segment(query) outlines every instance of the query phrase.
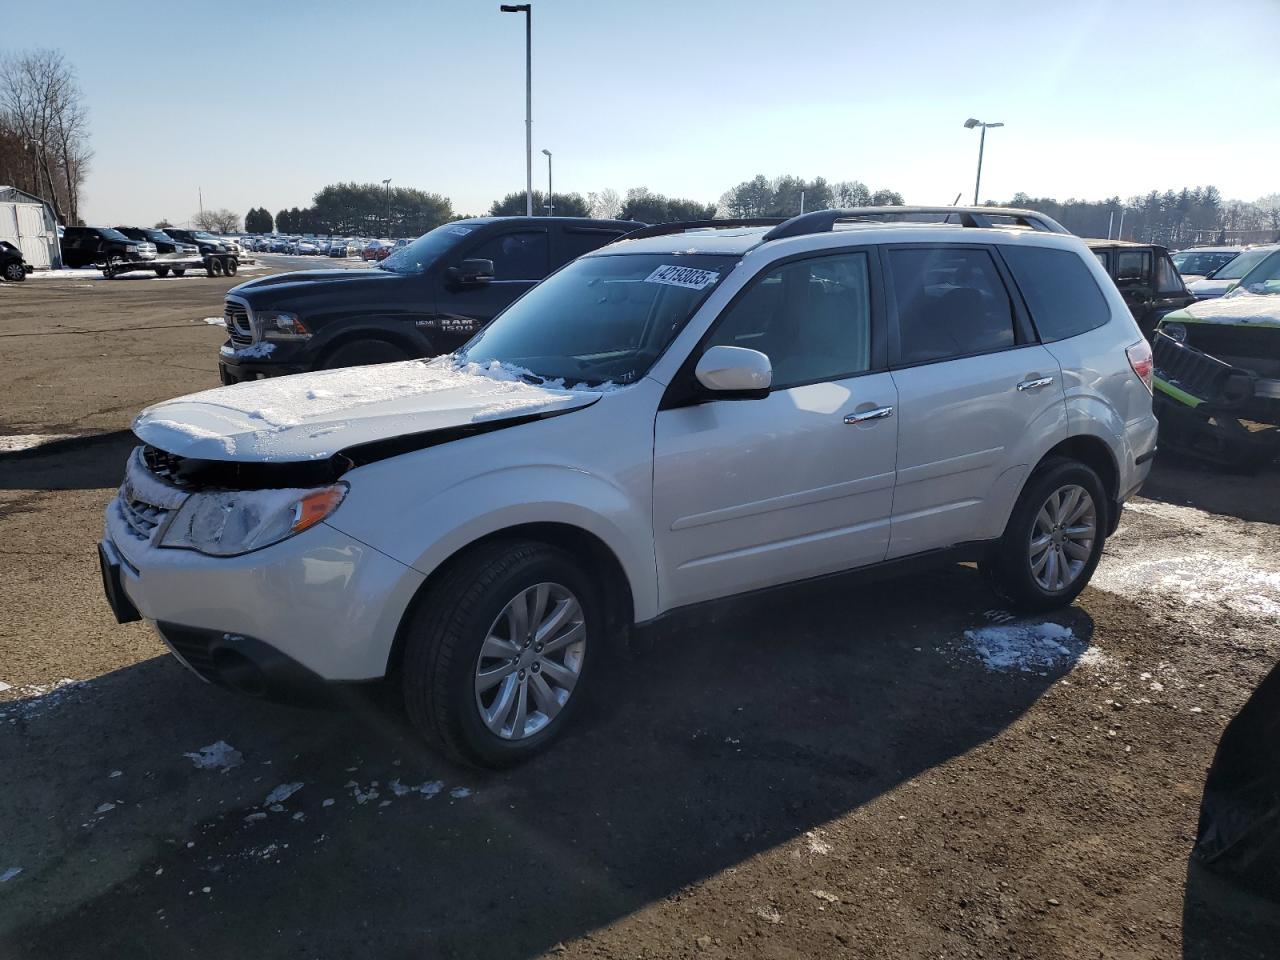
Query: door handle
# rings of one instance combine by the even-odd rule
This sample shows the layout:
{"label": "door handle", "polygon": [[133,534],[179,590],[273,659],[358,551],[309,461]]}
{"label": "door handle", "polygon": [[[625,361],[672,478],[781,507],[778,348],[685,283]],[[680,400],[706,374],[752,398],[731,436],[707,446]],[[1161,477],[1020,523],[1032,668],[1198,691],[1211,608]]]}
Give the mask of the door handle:
{"label": "door handle", "polygon": [[1042,378],[1020,381],[1017,385],[1017,391],[1024,391],[1047,386],[1053,383],[1054,377],[1042,377]]}
{"label": "door handle", "polygon": [[892,416],[894,407],[890,406],[872,409],[861,413],[853,413],[849,414],[844,417],[844,423],[852,425],[875,420],[883,419]]}

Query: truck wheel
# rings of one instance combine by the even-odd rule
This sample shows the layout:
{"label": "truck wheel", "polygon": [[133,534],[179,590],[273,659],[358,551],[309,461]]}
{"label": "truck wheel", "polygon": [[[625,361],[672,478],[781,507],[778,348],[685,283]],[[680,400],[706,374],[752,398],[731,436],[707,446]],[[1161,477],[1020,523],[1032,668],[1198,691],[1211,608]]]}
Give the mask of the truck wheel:
{"label": "truck wheel", "polygon": [[406,620],[402,682],[407,712],[415,727],[428,742],[454,760],[494,768],[509,767],[536,753],[559,735],[587,692],[588,670],[596,670],[605,636],[603,612],[596,584],[577,559],[560,549],[537,541],[515,540],[489,543],[461,557],[423,597]]}
{"label": "truck wheel", "polygon": [[1068,458],[1053,458],[1041,466],[1028,480],[1011,513],[1004,534],[990,556],[979,562],[979,568],[992,592],[1016,611],[1045,612],[1068,606],[1087,585],[1100,559],[1107,530],[1107,498],[1100,478],[1089,466]]}
{"label": "truck wheel", "polygon": [[162,278],[167,277],[170,272],[170,267],[158,267],[155,272],[157,277]]}
{"label": "truck wheel", "polygon": [[103,265],[102,270],[103,276],[108,279],[113,279],[115,275],[115,269],[112,261],[108,261]]}
{"label": "truck wheel", "polygon": [[222,265],[221,260],[216,257],[211,257],[207,262],[207,268],[208,276],[213,277],[221,276],[222,272]]}
{"label": "truck wheel", "polygon": [[178,278],[185,276],[186,270],[183,268],[175,268],[172,271],[174,277],[180,277]]}
{"label": "truck wheel", "polygon": [[238,268],[238,260],[234,257],[229,257],[224,264],[224,271],[227,276],[233,276],[237,274]]}
{"label": "truck wheel", "polygon": [[402,361],[410,359],[410,355],[396,345],[384,340],[371,339],[353,342],[338,347],[324,358],[321,364],[321,369],[330,369]]}

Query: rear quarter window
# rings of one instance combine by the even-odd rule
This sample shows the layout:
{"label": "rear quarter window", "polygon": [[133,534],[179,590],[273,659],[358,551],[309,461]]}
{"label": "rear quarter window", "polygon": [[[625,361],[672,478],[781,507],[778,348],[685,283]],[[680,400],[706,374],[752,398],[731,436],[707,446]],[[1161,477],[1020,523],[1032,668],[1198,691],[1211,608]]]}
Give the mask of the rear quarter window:
{"label": "rear quarter window", "polygon": [[1105,325],[1110,320],[1110,306],[1087,266],[1075,252],[1044,247],[1020,246],[1000,249],[1027,304],[1042,342],[1052,342],[1076,336]]}

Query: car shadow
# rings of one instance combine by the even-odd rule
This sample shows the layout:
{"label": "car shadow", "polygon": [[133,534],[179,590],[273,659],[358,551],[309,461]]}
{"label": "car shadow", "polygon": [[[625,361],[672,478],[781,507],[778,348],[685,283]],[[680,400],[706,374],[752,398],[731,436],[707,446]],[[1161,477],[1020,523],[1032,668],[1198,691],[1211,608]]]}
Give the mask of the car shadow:
{"label": "car shadow", "polygon": [[1273,494],[1280,486],[1280,462],[1273,462],[1254,472],[1231,470],[1197,458],[1162,451],[1156,458],[1151,471],[1141,491],[1143,497],[1179,506],[1192,506],[1211,513],[1231,516],[1247,521],[1280,524],[1280,499]]}
{"label": "car shadow", "polygon": [[120,430],[64,438],[21,451],[0,453],[0,489],[58,491],[73,490],[116,489],[122,481],[129,455],[139,442],[130,430]]}
{"label": "car shadow", "polygon": [[[716,620],[672,625],[638,651],[619,657],[607,695],[549,751],[513,771],[490,773],[452,768],[430,753],[393,708],[394,691],[350,689],[346,711],[306,711],[246,700],[204,685],[164,656],[40,697],[0,705],[1,820],[10,836],[2,855],[25,870],[0,895],[0,953],[7,957],[232,955],[530,957],[650,905],[771,848],[791,844],[797,857],[827,856],[823,827],[905,781],[988,740],[1022,715],[1072,664],[1038,672],[993,673],[972,657],[962,631],[981,623],[985,594],[972,567],[954,566],[932,575],[859,587],[838,583],[753,605]],[[225,772],[197,768],[189,755],[220,740],[237,750],[243,761]],[[1074,607],[1055,616],[1087,646],[1094,624]],[[302,786],[275,806],[267,795],[284,783]]]}

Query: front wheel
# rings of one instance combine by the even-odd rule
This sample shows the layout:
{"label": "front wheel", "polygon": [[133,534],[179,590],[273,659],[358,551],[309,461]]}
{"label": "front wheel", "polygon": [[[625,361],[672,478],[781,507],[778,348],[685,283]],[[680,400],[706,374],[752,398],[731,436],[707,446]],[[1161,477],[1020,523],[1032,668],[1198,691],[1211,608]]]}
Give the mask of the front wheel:
{"label": "front wheel", "polygon": [[1088,583],[1100,559],[1107,528],[1107,499],[1097,472],[1079,461],[1054,458],[1043,465],[1029,480],[1014,507],[1004,533],[991,555],[978,564],[994,594],[1018,611],[1045,612],[1069,605]]}
{"label": "front wheel", "polygon": [[185,276],[186,270],[181,268],[176,268],[172,270],[173,276],[180,278]]}
{"label": "front wheel", "polygon": [[238,260],[234,257],[229,257],[224,264],[224,271],[227,276],[233,276],[237,274],[238,268]]}
{"label": "front wheel", "polygon": [[12,282],[20,282],[26,280],[26,272],[22,262],[11,262],[5,266],[4,273],[4,280]]}
{"label": "front wheel", "polygon": [[385,340],[370,339],[352,342],[339,346],[326,356],[320,366],[322,370],[402,361],[410,359],[410,355],[399,347]]}
{"label": "front wheel", "polygon": [[586,667],[595,667],[604,623],[594,582],[570,555],[554,546],[530,541],[502,541],[482,547],[465,556],[424,596],[406,625],[407,642],[402,679],[407,711],[416,728],[431,744],[456,761],[498,769],[518,763],[541,749],[558,736],[585,695]]}

